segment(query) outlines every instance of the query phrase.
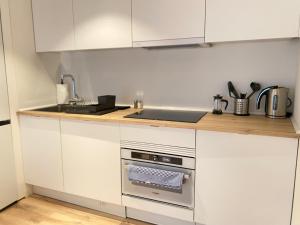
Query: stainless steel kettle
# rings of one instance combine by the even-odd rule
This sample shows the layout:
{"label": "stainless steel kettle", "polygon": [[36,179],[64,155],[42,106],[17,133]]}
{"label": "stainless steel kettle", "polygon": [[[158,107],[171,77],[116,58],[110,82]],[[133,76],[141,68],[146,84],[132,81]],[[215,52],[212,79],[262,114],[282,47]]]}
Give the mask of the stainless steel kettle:
{"label": "stainless steel kettle", "polygon": [[256,105],[257,109],[260,109],[260,106],[262,98],[266,95],[266,103],[265,108],[266,112],[266,116],[270,118],[286,118],[287,116],[287,108],[291,106],[292,105],[292,101],[291,100],[288,96],[289,89],[287,88],[276,86],[272,86],[266,88],[261,91],[257,98]]}

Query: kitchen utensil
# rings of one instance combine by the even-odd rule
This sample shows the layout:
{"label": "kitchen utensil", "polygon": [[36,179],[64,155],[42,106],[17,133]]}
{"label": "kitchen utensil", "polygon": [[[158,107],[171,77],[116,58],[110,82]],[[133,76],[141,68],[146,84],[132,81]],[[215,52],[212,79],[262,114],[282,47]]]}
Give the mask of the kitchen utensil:
{"label": "kitchen utensil", "polygon": [[252,88],[252,92],[247,98],[249,99],[257,92],[261,89],[261,85],[259,83],[253,82],[250,84],[251,90]]}
{"label": "kitchen utensil", "polygon": [[230,80],[228,83],[228,88],[230,97],[235,98],[240,98],[240,97],[232,82]]}
{"label": "kitchen utensil", "polygon": [[223,113],[222,110],[222,104],[223,102],[227,105],[225,105],[225,110],[227,109],[228,105],[228,101],[222,98],[224,97],[222,96],[218,94],[219,95],[214,96],[214,105],[213,114],[217,114],[219,115]]}
{"label": "kitchen utensil", "polygon": [[257,99],[256,104],[257,109],[260,109],[261,101],[264,95],[265,97],[266,95],[266,103],[265,108],[266,116],[270,118],[286,118],[287,116],[287,108],[291,106],[292,105],[292,101],[291,100],[288,96],[289,89],[284,87],[275,86],[271,86],[262,90],[259,95]]}
{"label": "kitchen utensil", "polygon": [[234,100],[234,114],[238,116],[249,116],[249,99],[247,98],[237,98],[235,99]]}

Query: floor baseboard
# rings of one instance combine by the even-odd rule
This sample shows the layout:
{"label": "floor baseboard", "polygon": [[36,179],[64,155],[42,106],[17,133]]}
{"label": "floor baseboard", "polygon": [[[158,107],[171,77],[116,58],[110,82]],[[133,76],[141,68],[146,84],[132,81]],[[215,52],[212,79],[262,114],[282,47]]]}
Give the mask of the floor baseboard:
{"label": "floor baseboard", "polygon": [[36,194],[44,196],[62,201],[88,208],[94,210],[110,214],[124,218],[126,218],[126,214],[125,207],[112,204],[98,201],[93,199],[90,199],[65,193],[52,190],[43,188],[41,187],[33,186],[32,190],[34,194]]}
{"label": "floor baseboard", "polygon": [[123,218],[129,218],[150,223],[160,225],[195,225],[195,223],[181,220],[148,212],[127,207],[110,204],[91,199],[73,195],[48,189],[36,186],[32,186],[32,193],[35,194],[68,203],[96,211],[100,213],[104,213]]}

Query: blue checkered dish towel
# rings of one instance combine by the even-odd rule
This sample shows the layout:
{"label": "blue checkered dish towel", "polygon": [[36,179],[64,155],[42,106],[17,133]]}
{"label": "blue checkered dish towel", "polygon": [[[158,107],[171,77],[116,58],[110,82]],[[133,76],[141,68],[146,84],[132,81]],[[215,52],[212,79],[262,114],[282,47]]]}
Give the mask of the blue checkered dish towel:
{"label": "blue checkered dish towel", "polygon": [[163,188],[178,190],[181,190],[182,188],[183,181],[184,177],[184,173],[158,169],[147,167],[138,166],[132,165],[128,165],[128,179],[133,182],[138,183],[149,185],[156,186]]}

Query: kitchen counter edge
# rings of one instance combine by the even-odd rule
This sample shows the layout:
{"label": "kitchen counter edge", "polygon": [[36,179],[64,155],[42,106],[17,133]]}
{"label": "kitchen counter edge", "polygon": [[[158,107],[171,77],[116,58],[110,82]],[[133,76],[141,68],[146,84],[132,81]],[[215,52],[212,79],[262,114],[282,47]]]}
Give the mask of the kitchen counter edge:
{"label": "kitchen counter edge", "polygon": [[186,123],[180,122],[162,121],[139,119],[124,118],[124,116],[139,111],[134,109],[127,109],[114,112],[100,116],[90,115],[71,114],[56,112],[46,112],[31,110],[19,111],[17,115],[24,115],[38,117],[56,118],[86,121],[105,122],[133,125],[141,125],[159,127],[163,127],[187,129],[232,133],[248,135],[253,135],[268,136],[290,138],[299,138],[300,134],[297,134],[290,119],[278,119],[276,120],[267,118],[261,115],[252,115],[248,117],[239,117],[231,114],[215,115],[209,113],[205,116],[197,123]]}

